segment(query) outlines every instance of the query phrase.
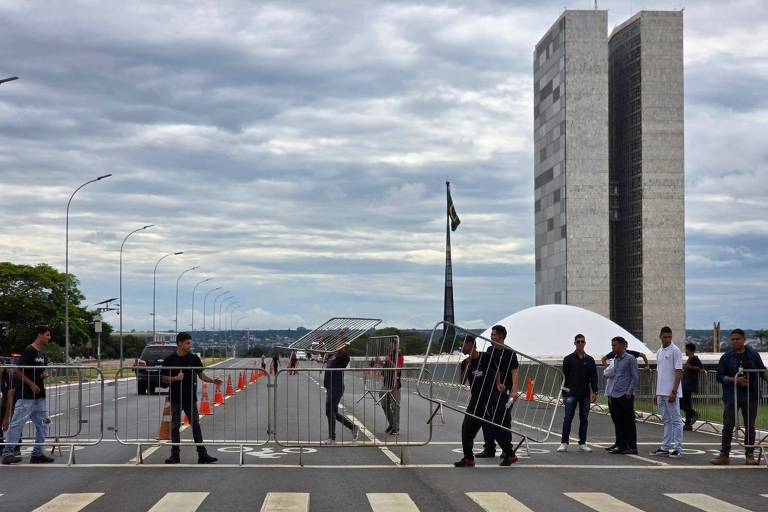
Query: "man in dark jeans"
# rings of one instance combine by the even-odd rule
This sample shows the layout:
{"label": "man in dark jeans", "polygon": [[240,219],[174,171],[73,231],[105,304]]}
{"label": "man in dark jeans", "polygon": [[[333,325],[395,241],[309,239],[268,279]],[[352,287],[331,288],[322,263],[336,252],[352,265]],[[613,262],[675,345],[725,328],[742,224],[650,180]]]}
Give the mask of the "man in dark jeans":
{"label": "man in dark jeans", "polygon": [[349,365],[350,359],[347,349],[347,344],[342,344],[333,356],[326,360],[326,368],[333,371],[324,371],[324,380],[323,385],[326,390],[325,412],[328,422],[328,439],[321,441],[321,444],[332,445],[336,443],[336,420],[340,422],[352,432],[353,440],[357,440],[359,436],[359,428],[350,420],[338,411],[338,407],[344,392],[344,372],[332,369],[341,369],[345,368]]}
{"label": "man in dark jeans", "polygon": [[700,360],[695,354],[696,346],[693,342],[685,344],[685,353],[688,359],[683,366],[682,391],[682,398],[680,402],[680,407],[685,412],[686,420],[685,418],[684,430],[692,430],[694,424],[698,417],[698,413],[694,410],[692,402],[692,395],[698,392],[699,376],[699,372],[703,371],[703,365]]}
{"label": "man in dark jeans", "polygon": [[[0,418],[2,418],[2,425],[0,428],[0,447],[4,447],[4,432],[8,430],[13,413],[14,407],[19,396],[16,392],[16,388],[18,384],[13,367],[6,368],[0,367],[0,394],[2,394],[2,399],[0,402]],[[15,457],[20,455],[20,445],[16,444],[14,452]],[[8,363],[11,364],[17,364],[13,357]]]}
{"label": "man in dark jeans", "polygon": [[217,458],[208,455],[206,448],[202,445],[203,441],[197,406],[197,377],[205,382],[214,384],[218,386],[222,384],[222,379],[208,377],[202,369],[203,364],[199,357],[191,352],[192,344],[192,336],[186,332],[178,332],[176,341],[177,350],[163,360],[162,366],[170,369],[164,370],[161,378],[164,383],[170,384],[169,391],[172,415],[171,430],[171,439],[174,444],[171,448],[171,455],[164,463],[169,464],[176,464],[180,462],[180,438],[181,412],[184,411],[191,423],[194,441],[197,445],[198,459],[198,464],[208,464],[216,462]]}
{"label": "man in dark jeans", "polygon": [[606,389],[611,408],[611,416],[615,426],[616,441],[614,448],[607,451],[612,454],[637,454],[637,440],[634,405],[634,392],[638,379],[638,372],[637,359],[626,352],[627,342],[623,337],[614,337],[611,342],[615,356],[610,364],[604,371],[604,376],[612,380],[610,388]]}
{"label": "man in dark jeans", "polygon": [[579,409],[579,450],[585,452],[592,452],[591,448],[586,443],[590,403],[595,401],[598,388],[598,381],[596,365],[594,359],[584,352],[586,341],[584,335],[577,334],[574,341],[575,351],[564,358],[563,363],[563,372],[565,376],[564,404],[565,408],[561,440],[561,444],[557,451],[566,452],[568,447],[571,427],[577,405]]}
{"label": "man in dark jeans", "polygon": [[[718,363],[716,379],[722,384],[723,391],[722,398],[724,407],[723,418],[723,424],[720,454],[709,462],[715,465],[729,465],[729,457],[737,410],[741,410],[746,436],[745,443],[746,465],[758,465],[760,461],[754,458],[755,424],[760,398],[760,379],[768,380],[768,375],[759,353],[745,344],[745,335],[743,329],[734,329],[731,333],[730,338],[732,349],[722,355]],[[759,372],[742,372],[742,370],[764,370]]]}

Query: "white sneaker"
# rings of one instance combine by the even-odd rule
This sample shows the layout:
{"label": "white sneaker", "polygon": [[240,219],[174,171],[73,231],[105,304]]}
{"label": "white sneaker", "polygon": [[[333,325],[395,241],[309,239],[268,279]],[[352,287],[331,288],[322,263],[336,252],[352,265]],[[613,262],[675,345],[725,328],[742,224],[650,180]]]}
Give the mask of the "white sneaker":
{"label": "white sneaker", "polygon": [[565,443],[561,443],[559,447],[558,447],[556,451],[559,452],[567,452],[568,446],[569,445]]}
{"label": "white sneaker", "polygon": [[337,440],[329,438],[321,441],[321,445],[335,445]]}
{"label": "white sneaker", "polygon": [[586,444],[579,444],[579,450],[583,452],[592,452],[592,449]]}
{"label": "white sneaker", "polygon": [[353,427],[352,434],[353,440],[356,441],[359,439],[360,431],[360,430],[359,426],[355,425]]}

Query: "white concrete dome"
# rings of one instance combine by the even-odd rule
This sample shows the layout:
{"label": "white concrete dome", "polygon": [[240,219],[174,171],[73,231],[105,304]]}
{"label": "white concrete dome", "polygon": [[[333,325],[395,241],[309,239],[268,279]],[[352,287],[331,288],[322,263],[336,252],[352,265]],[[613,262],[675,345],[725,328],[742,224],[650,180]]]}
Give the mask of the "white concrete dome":
{"label": "white concrete dome", "polygon": [[[627,340],[629,349],[645,353],[649,358],[653,353],[650,348],[616,323],[594,312],[578,307],[566,305],[543,305],[529,308],[510,315],[494,324],[503,325],[507,330],[506,344],[518,351],[529,356],[543,358],[562,357],[574,351],[574,338],[576,334],[583,334],[587,341],[585,351],[599,362],[600,357],[611,351],[611,339],[616,336],[620,336]],[[486,338],[490,338],[491,327],[481,334]],[[484,349],[481,343],[478,339],[478,347]]]}

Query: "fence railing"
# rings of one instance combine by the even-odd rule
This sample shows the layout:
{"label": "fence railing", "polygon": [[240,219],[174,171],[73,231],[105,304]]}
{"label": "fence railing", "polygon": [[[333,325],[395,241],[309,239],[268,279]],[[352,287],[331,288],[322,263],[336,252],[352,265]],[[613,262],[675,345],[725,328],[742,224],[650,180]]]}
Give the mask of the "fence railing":
{"label": "fence railing", "polygon": [[734,440],[749,452],[758,451],[758,457],[765,455],[768,464],[768,454],[764,449],[768,443],[768,391],[768,374],[767,370],[745,369],[740,368],[733,386],[732,404],[726,404],[723,411],[724,428],[729,428],[730,422],[735,426]]}

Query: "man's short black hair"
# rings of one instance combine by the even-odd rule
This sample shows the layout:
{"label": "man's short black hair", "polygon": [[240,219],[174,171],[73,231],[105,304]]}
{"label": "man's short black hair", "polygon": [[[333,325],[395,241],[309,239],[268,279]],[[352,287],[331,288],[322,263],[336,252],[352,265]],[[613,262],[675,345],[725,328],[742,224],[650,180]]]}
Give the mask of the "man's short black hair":
{"label": "man's short black hair", "polygon": [[473,346],[476,346],[476,336],[471,334],[467,334],[464,339],[463,342],[463,343],[467,343],[471,342]]}
{"label": "man's short black hair", "polygon": [[664,335],[665,334],[672,334],[672,331],[670,327],[669,326],[665,326],[661,328],[660,332],[660,336]]}
{"label": "man's short black hair", "polygon": [[51,331],[50,327],[47,325],[40,325],[36,327],[36,335],[42,335],[46,333]]}
{"label": "man's short black hair", "polygon": [[615,341],[619,343],[626,345],[624,346],[628,345],[628,344],[627,340],[620,336],[613,337],[611,341]]}
{"label": "man's short black hair", "polygon": [[182,332],[177,333],[176,342],[177,344],[181,343],[187,340],[191,340],[192,338],[191,334],[187,332]]}
{"label": "man's short black hair", "polygon": [[492,331],[495,331],[502,339],[506,339],[507,333],[507,331],[505,327],[501,325],[497,324],[492,327]]}
{"label": "man's short black hair", "polygon": [[742,338],[746,338],[745,332],[741,329],[740,328],[736,328],[731,331],[731,335],[736,334],[742,337]]}
{"label": "man's short black hair", "polygon": [[695,352],[696,350],[696,344],[691,342],[689,342],[685,344],[685,349],[691,352]]}
{"label": "man's short black hair", "polygon": [[581,338],[584,339],[585,339],[585,336],[582,334],[578,334],[574,336],[574,341],[576,341]]}

